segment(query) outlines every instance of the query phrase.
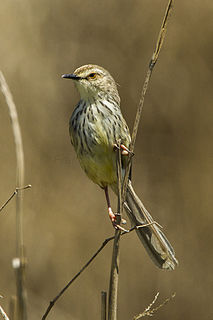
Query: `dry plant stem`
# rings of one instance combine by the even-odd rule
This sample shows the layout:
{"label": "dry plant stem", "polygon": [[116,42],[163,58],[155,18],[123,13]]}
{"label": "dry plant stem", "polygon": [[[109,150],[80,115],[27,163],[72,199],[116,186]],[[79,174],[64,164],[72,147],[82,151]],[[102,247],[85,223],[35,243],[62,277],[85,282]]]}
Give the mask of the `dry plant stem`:
{"label": "dry plant stem", "polygon": [[159,294],[159,293],[158,291],[153,300],[149,305],[143,312],[144,313],[141,313],[134,317],[133,320],[137,320],[145,316],[150,316],[153,314],[149,313],[152,311],[151,308],[155,303],[157,301]]}
{"label": "dry plant stem", "polygon": [[107,293],[104,291],[102,291],[101,294],[101,320],[106,320],[107,302],[106,304],[107,298]]}
{"label": "dry plant stem", "polygon": [[24,278],[25,262],[24,254],[23,250],[24,246],[23,235],[23,192],[22,188],[24,183],[24,157],[22,139],[20,127],[16,107],[13,98],[2,72],[0,72],[0,80],[1,90],[5,97],[8,107],[13,133],[16,152],[16,184],[17,188],[16,207],[16,256],[19,258],[20,262],[19,266],[16,270],[16,277],[17,299],[17,308],[18,312],[17,317],[18,320],[27,320],[26,299],[26,291]]}
{"label": "dry plant stem", "polygon": [[129,176],[131,166],[131,162],[132,154],[134,154],[134,148],[137,134],[140,121],[143,108],[144,104],[145,97],[148,87],[152,73],[152,72],[157,61],[163,44],[166,32],[168,21],[174,1],[175,0],[169,0],[163,20],[159,34],[153,54],[150,62],[149,65],[143,86],[139,102],[137,110],[134,124],[133,129],[131,146],[130,147],[130,152],[128,158],[128,163],[124,179],[122,192],[123,196],[123,199],[125,199],[126,192]]}
{"label": "dry plant stem", "polygon": [[16,320],[17,308],[17,297],[15,296],[11,296],[9,306],[9,316],[10,320]]}
{"label": "dry plant stem", "polygon": [[0,213],[12,199],[16,194],[17,196],[18,191],[20,190],[24,190],[32,187],[31,186],[30,184],[28,185],[27,185],[21,188],[16,188],[15,190],[11,195],[6,201],[0,208]]}
{"label": "dry plant stem", "polygon": [[91,263],[95,258],[103,249],[108,243],[109,242],[115,238],[113,237],[112,237],[105,239],[105,240],[100,247],[95,253],[88,261],[80,270],[67,284],[59,293],[58,295],[53,298],[53,300],[51,300],[47,309],[45,313],[42,317],[42,320],[45,320],[47,317],[50,311],[53,307],[56,302],[70,286],[81,274]]}
{"label": "dry plant stem", "polygon": [[9,318],[1,306],[0,307],[0,314],[4,320],[9,320]]}
{"label": "dry plant stem", "polygon": [[[58,295],[53,298],[53,300],[51,300],[47,309],[45,313],[42,318],[42,320],[45,320],[50,312],[54,305],[57,301],[70,286],[81,274],[90,264],[96,257],[104,248],[109,242],[115,239],[115,236],[113,236],[104,240],[104,241],[97,251],[94,254],[88,261],[80,270],[67,284],[59,293]],[[144,227],[145,227],[151,224],[144,224],[145,225],[137,226],[136,226],[127,231],[121,232],[121,236],[125,235],[130,233],[137,228]],[[156,223],[158,226],[159,224],[154,221],[154,222],[150,223],[152,224]]]}
{"label": "dry plant stem", "polygon": [[117,229],[115,232],[113,248],[112,259],[111,267],[110,280],[109,293],[108,312],[108,320],[116,320],[117,318],[117,305],[118,287],[119,267],[119,246],[121,230]]}
{"label": "dry plant stem", "polygon": [[[13,100],[12,95],[7,84],[2,72],[0,72],[1,89],[5,97],[8,107],[10,117],[11,121],[14,139],[16,151],[17,167],[16,172],[17,176],[16,177],[16,184],[17,188],[21,188],[23,186],[24,178],[24,159],[22,139],[21,134],[19,122],[15,104]],[[17,242],[16,240],[17,246],[17,256],[22,256],[23,252],[22,253],[23,247],[23,234],[22,225],[23,227],[22,218],[22,202],[23,198],[22,191],[21,189],[17,194]]]}
{"label": "dry plant stem", "polygon": [[[50,312],[54,305],[57,301],[64,293],[70,286],[81,274],[91,263],[96,257],[111,240],[115,239],[115,236],[113,236],[106,239],[95,253],[88,261],[80,270],[67,284],[50,302],[48,307],[46,311],[42,317],[42,320],[45,320]],[[127,234],[127,232],[123,232],[121,235]],[[131,229],[130,232],[134,230],[134,228]],[[120,234],[122,232],[119,230],[115,230],[118,231],[119,231]],[[120,181],[120,176],[118,178]],[[119,199],[119,203],[121,203],[120,201]],[[120,165],[121,167],[121,162]],[[119,216],[118,217],[119,219]]]}
{"label": "dry plant stem", "polygon": [[[119,269],[119,246],[120,240],[121,230],[117,229],[115,232],[113,247],[112,259],[111,268],[110,278],[109,293],[108,314],[108,320],[116,320],[117,318],[117,303],[118,291]],[[122,183],[121,182],[121,172],[122,168],[121,161],[121,149],[120,147],[121,141],[118,141],[117,144],[118,147],[116,151],[117,153],[116,165],[117,169],[117,179],[118,191],[117,220],[117,224],[120,225],[123,205],[121,187]]]}
{"label": "dry plant stem", "polygon": [[164,306],[175,297],[176,294],[174,293],[168,298],[164,300],[161,304],[154,308],[151,307],[154,305],[158,298],[159,294],[159,291],[155,296],[153,300],[150,304],[144,311],[133,318],[133,320],[138,320],[142,318],[142,317],[149,316],[153,316],[158,310]]}
{"label": "dry plant stem", "polygon": [[[134,149],[137,134],[141,116],[144,104],[145,97],[148,87],[153,70],[155,65],[157,61],[164,41],[168,23],[168,21],[174,1],[175,0],[169,0],[164,16],[162,24],[160,30],[159,34],[153,54],[149,64],[149,66],[145,79],[141,94],[134,124],[133,129],[131,146],[130,147],[130,152],[128,158],[128,163],[124,179],[122,193],[124,200],[125,198],[126,192],[129,176],[129,174],[131,166],[131,160]],[[153,232],[161,244],[161,240],[155,230],[155,226],[145,212],[144,211],[144,215],[146,216],[146,221],[150,224],[153,231]],[[168,251],[166,247],[162,248],[166,251]]]}

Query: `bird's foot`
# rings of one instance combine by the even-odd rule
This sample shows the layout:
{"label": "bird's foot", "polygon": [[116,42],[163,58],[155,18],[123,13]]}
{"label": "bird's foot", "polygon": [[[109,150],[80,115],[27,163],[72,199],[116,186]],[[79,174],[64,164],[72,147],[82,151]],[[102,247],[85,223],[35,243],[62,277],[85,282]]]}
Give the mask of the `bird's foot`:
{"label": "bird's foot", "polygon": [[[122,155],[129,155],[130,154],[132,156],[135,154],[127,148],[124,144],[120,144],[121,152]],[[117,144],[116,144],[114,144],[114,148],[115,150],[120,148],[119,147]]]}
{"label": "bird's foot", "polygon": [[[120,214],[116,213],[112,213],[114,212],[112,210],[110,206],[108,209],[109,216],[111,221],[114,228],[119,230],[127,232],[127,230],[120,226],[121,225],[117,222],[118,218],[119,216],[120,218]],[[121,218],[121,222],[119,223],[123,224],[126,224],[126,220]]]}

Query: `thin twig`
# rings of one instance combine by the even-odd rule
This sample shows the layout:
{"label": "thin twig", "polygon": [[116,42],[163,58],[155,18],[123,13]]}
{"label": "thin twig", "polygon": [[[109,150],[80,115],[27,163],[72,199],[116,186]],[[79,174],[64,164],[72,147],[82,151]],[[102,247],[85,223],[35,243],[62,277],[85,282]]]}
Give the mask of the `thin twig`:
{"label": "thin twig", "polygon": [[[9,320],[9,318],[4,310],[1,306],[0,304],[0,315],[2,315],[2,318],[5,320]],[[1,295],[0,298],[3,298]]]}
{"label": "thin twig", "polygon": [[106,320],[107,303],[107,292],[103,291],[101,293],[101,320]]}
{"label": "thin twig", "polygon": [[[111,267],[110,279],[109,292],[108,315],[108,320],[116,320],[117,318],[117,303],[118,291],[119,269],[119,247],[120,241],[121,231],[122,230],[119,229],[115,230],[115,234],[113,246],[112,260]],[[120,147],[121,141],[117,141],[117,146],[118,144],[116,161],[117,173],[117,181],[118,195],[117,214],[117,218],[116,222],[119,226],[120,225],[123,206],[122,191],[121,172],[122,168],[121,159],[121,149]]]}
{"label": "thin twig", "polygon": [[91,263],[95,258],[103,249],[108,243],[109,242],[114,239],[114,236],[106,239],[105,240],[100,247],[88,261],[80,270],[67,284],[59,293],[58,295],[53,298],[53,300],[51,300],[47,309],[45,313],[42,317],[42,320],[45,320],[50,311],[53,307],[56,302],[70,286],[81,274]]}
{"label": "thin twig", "polygon": [[9,318],[1,306],[0,307],[0,314],[1,314],[3,319],[5,320],[9,320]]}
{"label": "thin twig", "polygon": [[[155,47],[155,49],[152,55],[147,72],[143,86],[137,110],[134,124],[133,128],[132,139],[130,147],[130,152],[128,156],[128,161],[124,179],[123,186],[123,198],[125,199],[126,192],[129,179],[129,174],[130,172],[132,155],[134,150],[135,143],[139,125],[144,104],[145,97],[148,87],[153,70],[155,65],[157,61],[164,41],[168,23],[168,20],[170,16],[172,7],[175,0],[169,0],[164,16],[157,41]],[[149,215],[147,215],[145,211],[144,213],[147,222],[150,223],[153,232],[158,240],[160,244],[167,253],[170,254],[167,249],[162,242],[159,234],[156,230],[155,225],[151,225],[152,221]]]}
{"label": "thin twig", "polygon": [[[80,270],[66,285],[50,302],[48,307],[46,310],[46,311],[42,317],[42,320],[45,320],[50,312],[54,305],[57,301],[70,286],[81,274],[90,264],[95,258],[104,248],[109,242],[115,239],[115,236],[111,236],[113,237],[106,238],[102,244],[89,260],[86,263]],[[146,224],[139,226],[135,226],[128,230],[121,232],[121,236],[126,235],[130,233],[138,228],[146,227],[150,225],[151,224]],[[155,222],[150,223],[153,224],[157,222]]]}
{"label": "thin twig", "polygon": [[30,184],[23,187],[19,188],[17,188],[15,190],[11,195],[6,201],[0,208],[0,213],[12,199],[18,192],[20,190],[24,190],[32,187]]}
{"label": "thin twig", "polygon": [[160,30],[158,38],[156,44],[155,49],[153,53],[145,79],[140,98],[136,116],[134,125],[133,129],[131,146],[130,150],[133,152],[135,144],[137,134],[140,120],[144,103],[145,96],[147,91],[151,75],[155,65],[157,61],[164,41],[167,28],[168,21],[169,15],[170,17],[171,10],[174,0],[169,0],[164,16],[162,24]]}
{"label": "thin twig", "polygon": [[108,320],[116,320],[117,318],[117,306],[118,290],[119,270],[119,257],[120,247],[119,249],[121,231],[120,229],[116,229],[115,232],[113,247],[112,259],[110,277],[109,293],[108,312]]}
{"label": "thin twig", "polygon": [[[127,187],[128,183],[131,164],[132,155],[134,154],[134,148],[139,125],[145,98],[152,72],[159,56],[160,51],[165,37],[166,29],[169,15],[172,5],[173,0],[170,0],[167,7],[161,27],[158,39],[157,40],[156,47],[152,56],[147,73],[145,79],[141,94],[134,124],[133,129],[132,137],[126,170],[123,182],[121,187],[121,163],[120,144],[117,150],[118,157],[117,158],[117,165],[118,187],[118,211],[121,215],[126,195]],[[119,261],[118,257],[119,253],[119,242],[121,231],[116,229],[115,236],[112,263],[110,282],[109,303],[108,309],[109,311],[108,316],[108,320],[117,320],[117,301],[118,279],[118,265]],[[150,224],[153,222],[148,220],[146,221]],[[153,224],[153,228],[155,232],[155,229]],[[112,299],[110,298],[113,293]]]}
{"label": "thin twig", "polygon": [[154,305],[158,298],[159,294],[159,291],[155,296],[153,300],[147,308],[141,313],[136,316],[134,316],[133,320],[138,320],[142,318],[142,317],[149,316],[153,316],[156,312],[158,310],[161,308],[174,298],[176,294],[174,293],[168,298],[163,301],[160,305],[155,308],[151,309],[153,305]]}
{"label": "thin twig", "polygon": [[169,0],[163,20],[160,30],[159,34],[153,54],[151,59],[149,65],[143,86],[138,106],[135,119],[134,125],[133,127],[132,138],[129,155],[128,156],[128,162],[125,174],[123,185],[123,197],[125,200],[126,191],[130,172],[132,155],[134,154],[134,150],[136,138],[140,121],[143,108],[144,104],[145,97],[148,87],[153,70],[156,63],[158,59],[164,40],[167,28],[168,20],[169,17],[171,13],[171,9],[173,5],[174,1],[175,0]]}
{"label": "thin twig", "polygon": [[117,144],[118,145],[116,161],[117,174],[117,178],[118,196],[117,211],[119,215],[120,218],[118,222],[120,225],[121,221],[121,217],[123,210],[122,187],[122,171],[121,154],[121,141],[118,141]]}
{"label": "thin twig", "polygon": [[22,139],[20,127],[18,117],[17,111],[12,95],[3,74],[0,70],[0,82],[1,90],[5,97],[7,104],[11,121],[14,139],[16,154],[16,185],[18,189],[16,200],[16,255],[20,260],[20,267],[16,271],[16,280],[18,311],[17,320],[27,320],[26,295],[26,290],[24,280],[24,274],[25,264],[24,251],[23,228],[23,190],[19,189],[24,185],[24,156]]}
{"label": "thin twig", "polygon": [[17,297],[14,295],[13,294],[10,298],[9,307],[9,316],[10,320],[16,320],[17,308]]}

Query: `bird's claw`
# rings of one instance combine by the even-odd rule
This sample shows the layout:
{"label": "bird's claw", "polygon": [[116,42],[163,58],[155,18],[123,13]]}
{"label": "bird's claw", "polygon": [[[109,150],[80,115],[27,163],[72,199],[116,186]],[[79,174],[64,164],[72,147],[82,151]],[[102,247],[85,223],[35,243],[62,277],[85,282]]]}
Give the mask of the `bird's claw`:
{"label": "bird's claw", "polygon": [[115,229],[118,230],[126,232],[127,232],[129,231],[124,228],[120,226],[122,225],[120,225],[115,222],[112,223],[112,224]]}
{"label": "bird's claw", "polygon": [[[120,144],[121,152],[122,155],[129,155],[130,154],[132,156],[135,154],[127,148],[124,144]],[[114,144],[114,150],[119,149],[119,146],[116,144]]]}
{"label": "bird's claw", "polygon": [[[109,216],[111,221],[114,228],[118,230],[124,231],[126,232],[127,230],[120,226],[121,225],[117,223],[117,220],[120,215],[121,214],[115,213],[114,214],[111,208],[109,208]],[[121,218],[121,219],[120,223],[122,224],[126,224],[126,220]]]}

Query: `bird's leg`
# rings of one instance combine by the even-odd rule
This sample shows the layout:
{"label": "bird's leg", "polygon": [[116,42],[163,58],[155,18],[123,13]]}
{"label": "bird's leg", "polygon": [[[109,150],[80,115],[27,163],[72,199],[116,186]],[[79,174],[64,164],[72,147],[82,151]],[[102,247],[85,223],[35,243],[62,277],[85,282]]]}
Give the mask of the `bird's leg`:
{"label": "bird's leg", "polygon": [[110,202],[108,190],[108,187],[105,187],[104,189],[107,203],[108,211],[109,216],[112,223],[113,224],[115,223],[116,219],[116,215],[113,213]]}
{"label": "bird's leg", "polygon": [[[123,231],[127,231],[126,230],[116,223],[116,219],[118,215],[117,213],[115,214],[113,213],[110,202],[108,190],[108,187],[106,187],[104,188],[107,204],[109,217],[111,221],[113,226],[115,229],[119,229]],[[124,224],[126,224],[126,220],[125,219],[121,219],[121,223]]]}

